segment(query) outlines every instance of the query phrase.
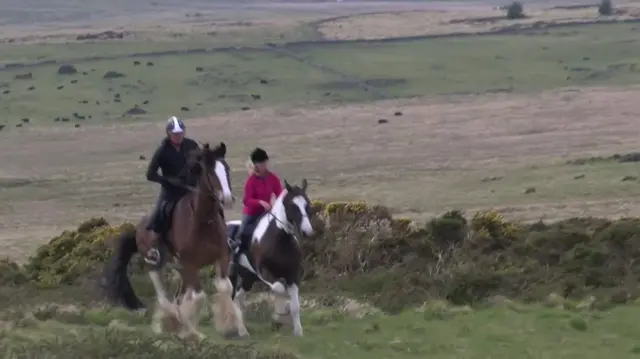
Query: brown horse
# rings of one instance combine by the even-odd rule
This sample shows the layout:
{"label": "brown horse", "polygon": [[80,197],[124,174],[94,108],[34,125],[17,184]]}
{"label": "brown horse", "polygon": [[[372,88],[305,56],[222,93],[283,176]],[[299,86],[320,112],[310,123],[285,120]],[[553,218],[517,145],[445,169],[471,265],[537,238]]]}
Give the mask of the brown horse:
{"label": "brown horse", "polygon": [[[157,295],[158,304],[155,319],[168,318],[179,325],[179,335],[184,338],[193,337],[201,339],[203,335],[196,329],[200,310],[206,296],[199,279],[199,271],[203,266],[216,265],[216,275],[215,284],[219,298],[218,305],[214,309],[217,330],[225,335],[237,335],[243,337],[248,335],[242,319],[242,313],[232,299],[233,287],[228,275],[230,259],[226,234],[226,227],[223,217],[222,206],[230,206],[233,202],[233,196],[230,189],[228,167],[224,161],[226,147],[224,143],[211,150],[208,144],[191,154],[186,167],[188,175],[198,180],[195,188],[190,188],[190,192],[178,201],[173,211],[171,227],[166,236],[171,253],[178,263],[182,282],[183,294],[177,302],[170,301],[163,286],[157,269],[150,270],[149,274]],[[111,264],[106,271],[107,286],[112,297],[125,307],[134,310],[145,308],[132,289],[127,273],[127,267],[132,257],[136,252],[143,253],[148,250],[151,236],[146,226],[149,219],[147,215],[139,223],[135,232],[121,234],[118,247]],[[162,330],[155,322],[154,331]]]}
{"label": "brown horse", "polygon": [[[231,279],[234,286],[234,300],[239,307],[243,307],[246,295],[250,290],[255,282],[260,281],[268,285],[275,295],[275,311],[273,319],[277,322],[290,319],[293,325],[293,334],[297,336],[303,336],[303,331],[300,319],[300,309],[299,290],[302,272],[302,265],[303,255],[298,241],[301,234],[310,236],[314,233],[310,220],[310,207],[311,203],[306,193],[307,181],[303,180],[301,186],[292,186],[284,180],[285,189],[274,201],[271,210],[258,219],[251,235],[250,259],[244,253],[240,255],[231,275]],[[262,277],[261,272],[265,268],[273,277],[284,279],[284,287],[280,282],[270,283]],[[229,238],[234,238],[239,226],[239,221],[228,221],[227,225]]]}

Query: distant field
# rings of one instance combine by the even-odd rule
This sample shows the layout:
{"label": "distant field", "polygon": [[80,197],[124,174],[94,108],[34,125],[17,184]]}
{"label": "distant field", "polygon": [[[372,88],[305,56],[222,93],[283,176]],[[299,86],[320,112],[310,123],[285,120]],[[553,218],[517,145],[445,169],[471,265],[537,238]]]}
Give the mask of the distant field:
{"label": "distant field", "polygon": [[[130,54],[199,49],[208,49],[224,47],[262,47],[266,43],[279,43],[293,41],[311,40],[316,39],[316,35],[311,28],[305,25],[275,26],[231,26],[224,26],[220,25],[225,31],[216,32],[214,26],[209,30],[214,33],[210,35],[201,32],[173,35],[164,31],[154,34],[150,29],[122,40],[87,42],[72,41],[58,42],[48,42],[32,44],[16,43],[0,43],[0,51],[3,55],[0,59],[0,65],[15,63],[31,63],[49,60],[56,60],[60,61],[96,57],[102,57],[125,56]],[[76,35],[90,32],[75,30]]]}
{"label": "distant field", "polygon": [[640,32],[635,24],[619,24],[615,25],[595,25],[576,28],[553,29],[532,34],[423,40],[380,44],[347,44],[305,48],[297,51],[313,61],[371,83],[398,97],[460,93],[481,93],[487,91],[525,91],[567,86],[578,86],[598,84],[634,84],[640,80]]}
{"label": "distant field", "polygon": [[[424,11],[402,11],[346,16],[321,22],[318,30],[324,38],[345,40],[354,39],[377,39],[397,37],[451,34],[449,33],[468,34],[481,33],[505,28],[541,26],[574,22],[586,22],[636,19],[640,18],[640,4],[632,1],[622,1],[615,4],[616,13],[611,16],[601,17],[597,10],[597,2],[585,3],[568,2],[564,4],[557,1],[553,3],[535,1],[523,2],[526,18],[513,20],[507,19],[505,10],[499,9],[484,2],[470,2],[465,5],[431,9]],[[504,6],[509,2],[494,4]]]}
{"label": "distant field", "polygon": [[[56,117],[65,117],[75,122],[73,112],[91,118],[95,121],[119,120],[125,112],[137,105],[148,113],[132,117],[141,118],[150,118],[164,117],[172,113],[187,116],[201,116],[213,112],[237,110],[245,106],[251,107],[286,103],[292,105],[313,102],[352,101],[366,99],[367,94],[354,89],[340,92],[337,96],[323,96],[327,91],[322,86],[327,82],[341,80],[338,76],[328,74],[291,59],[273,53],[261,51],[243,51],[196,55],[172,56],[148,59],[124,59],[95,62],[77,65],[79,73],[75,75],[57,75],[58,66],[52,65],[33,69],[0,73],[0,81],[11,84],[6,88],[11,92],[2,96],[2,109],[17,119],[27,117],[36,122],[52,123]],[[33,80],[11,80],[13,76],[27,72],[32,73]],[[110,79],[102,79],[107,71],[121,72],[125,77]],[[140,61],[140,66],[134,65],[134,61]],[[153,66],[147,64],[152,60]]]}
{"label": "distant field", "polygon": [[[640,50],[638,32],[632,24],[616,24],[544,31],[528,35],[489,36],[475,38],[437,39],[376,44],[313,45],[289,48],[294,56],[301,56],[303,63],[280,52],[247,50],[198,54],[116,59],[77,63],[79,75],[56,75],[58,65],[50,65],[29,69],[13,69],[0,72],[0,107],[5,115],[2,121],[10,127],[25,117],[40,123],[52,122],[56,117],[71,117],[76,113],[96,121],[119,119],[129,109],[137,104],[148,112],[135,118],[153,118],[171,113],[182,113],[187,116],[200,116],[214,112],[224,112],[249,107],[337,104],[381,99],[462,93],[515,92],[549,89],[557,87],[607,84],[620,85],[637,83],[640,79]],[[87,56],[117,56],[129,53],[181,48],[198,48],[206,43],[197,41],[181,43],[131,43],[121,48],[115,43],[87,45],[71,44],[4,47],[10,50],[3,58],[15,59],[36,57],[41,59],[72,58]],[[125,77],[109,80],[101,78],[109,70],[123,73]],[[15,76],[32,73],[32,79],[16,81]],[[364,91],[363,84],[380,91]],[[141,61],[141,66],[135,66],[133,61]],[[146,66],[147,61],[152,61],[155,66]]]}

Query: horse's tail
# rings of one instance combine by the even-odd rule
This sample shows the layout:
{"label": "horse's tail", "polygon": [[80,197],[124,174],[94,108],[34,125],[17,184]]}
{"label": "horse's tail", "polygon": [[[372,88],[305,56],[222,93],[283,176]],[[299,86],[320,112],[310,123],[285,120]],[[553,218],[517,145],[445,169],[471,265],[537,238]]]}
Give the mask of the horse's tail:
{"label": "horse's tail", "polygon": [[104,279],[110,299],[119,305],[123,305],[125,308],[133,310],[144,308],[144,305],[136,295],[132,287],[127,273],[128,267],[132,257],[138,250],[136,242],[136,230],[122,232],[119,237],[116,250],[110,262],[105,269]]}

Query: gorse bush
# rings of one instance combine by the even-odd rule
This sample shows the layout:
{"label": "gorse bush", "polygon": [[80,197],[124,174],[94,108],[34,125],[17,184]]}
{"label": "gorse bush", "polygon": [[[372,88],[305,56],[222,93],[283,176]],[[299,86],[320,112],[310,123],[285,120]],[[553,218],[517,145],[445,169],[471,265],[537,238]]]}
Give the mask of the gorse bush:
{"label": "gorse bush", "polygon": [[111,227],[103,218],[93,218],[80,225],[76,231],[66,231],[54,238],[47,244],[40,247],[34,256],[30,258],[24,267],[25,272],[29,279],[43,286],[65,284],[73,284],[75,280],[89,272],[94,272],[98,269],[96,264],[104,262],[111,256],[113,244],[108,242],[117,237],[122,230],[132,230],[132,224],[126,224],[119,227]]}
{"label": "gorse bush", "polygon": [[[390,312],[414,305],[419,305],[428,299],[445,299],[456,304],[474,303],[496,295],[527,300],[544,300],[551,292],[567,298],[580,299],[592,294],[598,301],[620,303],[636,297],[639,293],[640,264],[634,260],[640,256],[640,219],[609,220],[594,218],[575,218],[550,224],[542,222],[527,225],[510,222],[494,211],[479,212],[469,217],[460,211],[450,211],[419,226],[406,219],[393,218],[387,208],[363,203],[323,203],[315,200],[312,207],[316,236],[300,241],[305,255],[303,277],[305,290],[312,291],[316,289],[358,297]],[[131,224],[111,228],[103,219],[93,219],[84,223],[75,231],[65,232],[45,245],[22,267],[8,261],[0,261],[0,279],[5,287],[28,283],[50,286],[90,281],[96,281],[104,262],[111,255],[112,239],[124,230],[132,230]],[[134,276],[134,284],[149,281],[143,276]],[[132,269],[141,273],[144,266],[135,263]],[[142,291],[142,295],[153,295],[153,290]]]}

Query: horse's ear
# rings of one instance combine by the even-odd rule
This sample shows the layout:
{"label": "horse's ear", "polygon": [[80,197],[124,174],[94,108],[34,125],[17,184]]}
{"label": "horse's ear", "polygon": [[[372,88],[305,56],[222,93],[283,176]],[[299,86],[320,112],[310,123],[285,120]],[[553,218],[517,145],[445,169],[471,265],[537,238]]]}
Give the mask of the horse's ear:
{"label": "horse's ear", "polygon": [[221,143],[217,146],[211,151],[213,154],[214,159],[217,159],[224,158],[226,154],[226,146],[223,142],[219,142]]}
{"label": "horse's ear", "polygon": [[305,177],[304,179],[302,179],[301,188],[305,193],[308,185],[307,179]]}
{"label": "horse's ear", "polygon": [[284,181],[284,186],[285,188],[288,192],[292,190],[292,188],[290,184],[288,183],[286,179]]}

